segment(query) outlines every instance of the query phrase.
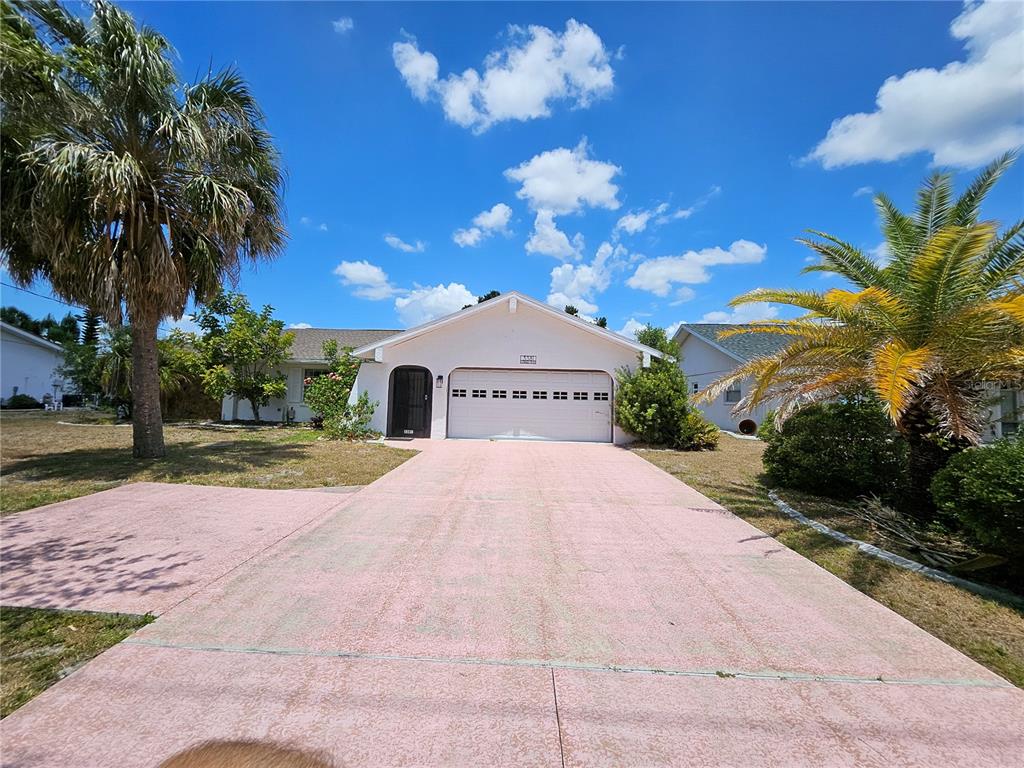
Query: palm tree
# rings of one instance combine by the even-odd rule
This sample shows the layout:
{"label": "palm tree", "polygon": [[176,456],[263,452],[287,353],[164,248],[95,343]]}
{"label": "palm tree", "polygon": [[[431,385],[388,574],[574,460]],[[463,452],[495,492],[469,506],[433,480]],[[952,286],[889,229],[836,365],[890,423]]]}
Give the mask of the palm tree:
{"label": "palm tree", "polygon": [[210,74],[190,86],[181,84],[173,67],[169,43],[153,29],[137,27],[132,17],[106,0],[94,0],[88,24],[53,2],[4,0],[0,73],[3,202],[0,248],[11,276],[20,284],[47,278],[58,296],[100,312],[115,327],[126,321],[132,325],[133,454],[138,457],[159,457],[165,454],[159,396],[157,328],[164,317],[180,318],[190,297],[198,303],[218,294],[226,277],[235,278],[243,262],[273,257],[282,250],[286,236],[281,213],[282,170],[263,116],[246,83],[232,70]]}
{"label": "palm tree", "polygon": [[754,384],[735,408],[741,412],[763,403],[774,403],[779,422],[802,406],[858,393],[873,393],[906,441],[910,452],[910,504],[928,506],[927,485],[950,451],[980,441],[984,382],[1021,382],[1024,375],[1024,220],[999,233],[997,222],[979,220],[980,206],[988,192],[1015,158],[1009,153],[986,167],[960,197],[954,201],[951,175],[937,172],[921,186],[914,215],[903,214],[885,194],[875,197],[889,258],[883,265],[845,241],[819,231],[800,241],[819,254],[820,262],[803,271],[835,273],[852,283],[854,288],[817,291],[758,289],[733,299],[732,306],[764,301],[792,305],[808,312],[797,320],[756,322],[732,333],[767,332],[793,338],[780,352],[754,359],[703,391],[698,398],[708,402],[732,384],[751,376]]}

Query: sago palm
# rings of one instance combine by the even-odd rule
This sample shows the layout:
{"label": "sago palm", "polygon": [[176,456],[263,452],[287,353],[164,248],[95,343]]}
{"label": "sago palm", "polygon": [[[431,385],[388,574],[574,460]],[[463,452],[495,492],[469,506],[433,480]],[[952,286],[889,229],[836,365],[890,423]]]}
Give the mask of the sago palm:
{"label": "sago palm", "polygon": [[0,245],[10,275],[22,285],[44,277],[59,296],[101,312],[115,326],[126,320],[132,324],[134,455],[159,458],[164,452],[159,396],[157,329],[162,318],[181,316],[190,297],[199,302],[218,294],[224,277],[236,275],[242,263],[279,254],[287,237],[281,219],[282,171],[262,114],[246,83],[233,70],[209,75],[192,85],[183,85],[175,74],[168,42],[154,30],[137,27],[131,16],[105,0],[95,0],[88,24],[53,2],[3,0],[2,57],[0,76],[2,102],[2,182],[4,188]]}
{"label": "sago palm", "polygon": [[764,332],[789,336],[793,340],[777,353],[753,359],[700,394],[708,402],[734,383],[751,377],[752,385],[736,407],[739,412],[768,402],[776,408],[779,421],[805,405],[857,393],[873,393],[910,446],[910,481],[920,504],[928,481],[943,461],[944,447],[975,443],[981,438],[984,383],[1021,382],[1024,374],[1024,220],[1000,232],[996,222],[979,220],[981,201],[1015,158],[1006,154],[984,169],[960,197],[954,200],[951,175],[937,172],[922,185],[913,215],[902,213],[885,194],[875,197],[888,253],[888,263],[881,263],[835,236],[812,230],[812,238],[799,240],[819,254],[821,260],[804,271],[833,273],[847,279],[853,287],[819,291],[757,289],[733,299],[732,306],[755,302],[777,302],[807,311],[797,320],[757,322],[731,333]]}

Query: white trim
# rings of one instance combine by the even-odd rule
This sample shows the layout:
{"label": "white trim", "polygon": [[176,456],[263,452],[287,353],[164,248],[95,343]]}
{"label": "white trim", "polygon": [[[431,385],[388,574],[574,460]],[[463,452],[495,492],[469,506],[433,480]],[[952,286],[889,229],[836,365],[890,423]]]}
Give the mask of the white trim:
{"label": "white trim", "polygon": [[663,353],[656,350],[566,313],[516,291],[511,291],[494,298],[421,325],[380,341],[369,344],[352,351],[353,356],[360,357],[372,353],[378,362],[383,358],[377,357],[378,351],[392,345],[399,344],[454,322],[468,318],[480,312],[494,307],[496,302],[508,301],[510,310],[513,302],[521,302],[551,316],[573,325],[582,330],[617,344],[631,348],[643,354],[661,358]]}
{"label": "white trim", "polygon": [[14,336],[27,340],[49,350],[63,353],[64,349],[61,345],[50,341],[42,337],[12,325],[4,321],[0,321],[0,327],[3,333],[9,333]]}

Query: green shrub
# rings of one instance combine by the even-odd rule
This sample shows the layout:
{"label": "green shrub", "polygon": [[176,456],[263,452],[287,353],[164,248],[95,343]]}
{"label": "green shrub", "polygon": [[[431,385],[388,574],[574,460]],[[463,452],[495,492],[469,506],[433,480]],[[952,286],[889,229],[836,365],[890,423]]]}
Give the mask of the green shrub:
{"label": "green shrub", "polygon": [[22,393],[13,395],[8,399],[4,406],[5,408],[14,409],[33,409],[42,408],[44,404],[27,394]]}
{"label": "green shrub", "polygon": [[677,347],[668,339],[663,329],[649,325],[635,334],[638,341],[660,351],[666,356],[662,359],[653,358],[647,368],[638,366],[634,371],[624,368],[617,371],[618,390],[616,398],[615,415],[617,424],[644,443],[686,450],[713,449],[717,444],[718,430],[688,405],[687,380],[676,362]]}
{"label": "green shrub", "polygon": [[809,406],[789,418],[780,429],[775,427],[773,415],[765,419],[758,431],[758,436],[767,443],[763,458],[765,472],[770,484],[843,499],[872,494],[887,499],[893,498],[900,486],[905,465],[906,447],[875,400],[857,400]]}
{"label": "green shrub", "polygon": [[939,511],[949,519],[955,521],[983,548],[1019,564],[1024,555],[1024,438],[1006,438],[989,445],[970,448],[952,457],[945,467],[937,473],[931,484],[932,497]]}
{"label": "green shrub", "polygon": [[369,425],[378,404],[376,401],[371,402],[367,392],[362,392],[354,404],[347,404],[343,410],[323,417],[323,428],[328,437],[335,439],[352,440],[364,439],[376,435]]}
{"label": "green shrub", "polygon": [[718,427],[709,421],[697,410],[690,410],[683,419],[675,447],[687,450],[713,450],[718,446],[720,431]]}

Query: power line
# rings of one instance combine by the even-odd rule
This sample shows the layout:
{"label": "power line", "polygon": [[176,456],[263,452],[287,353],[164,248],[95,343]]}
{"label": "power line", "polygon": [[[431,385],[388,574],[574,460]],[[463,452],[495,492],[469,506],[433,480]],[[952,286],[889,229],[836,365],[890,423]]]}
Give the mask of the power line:
{"label": "power line", "polygon": [[[42,294],[29,289],[14,285],[5,281],[0,281],[3,286],[17,290],[47,300],[66,306],[79,309],[83,311],[89,311],[88,308],[81,305],[71,303],[55,297]],[[168,331],[173,330],[173,326],[160,325],[158,330]]]}

